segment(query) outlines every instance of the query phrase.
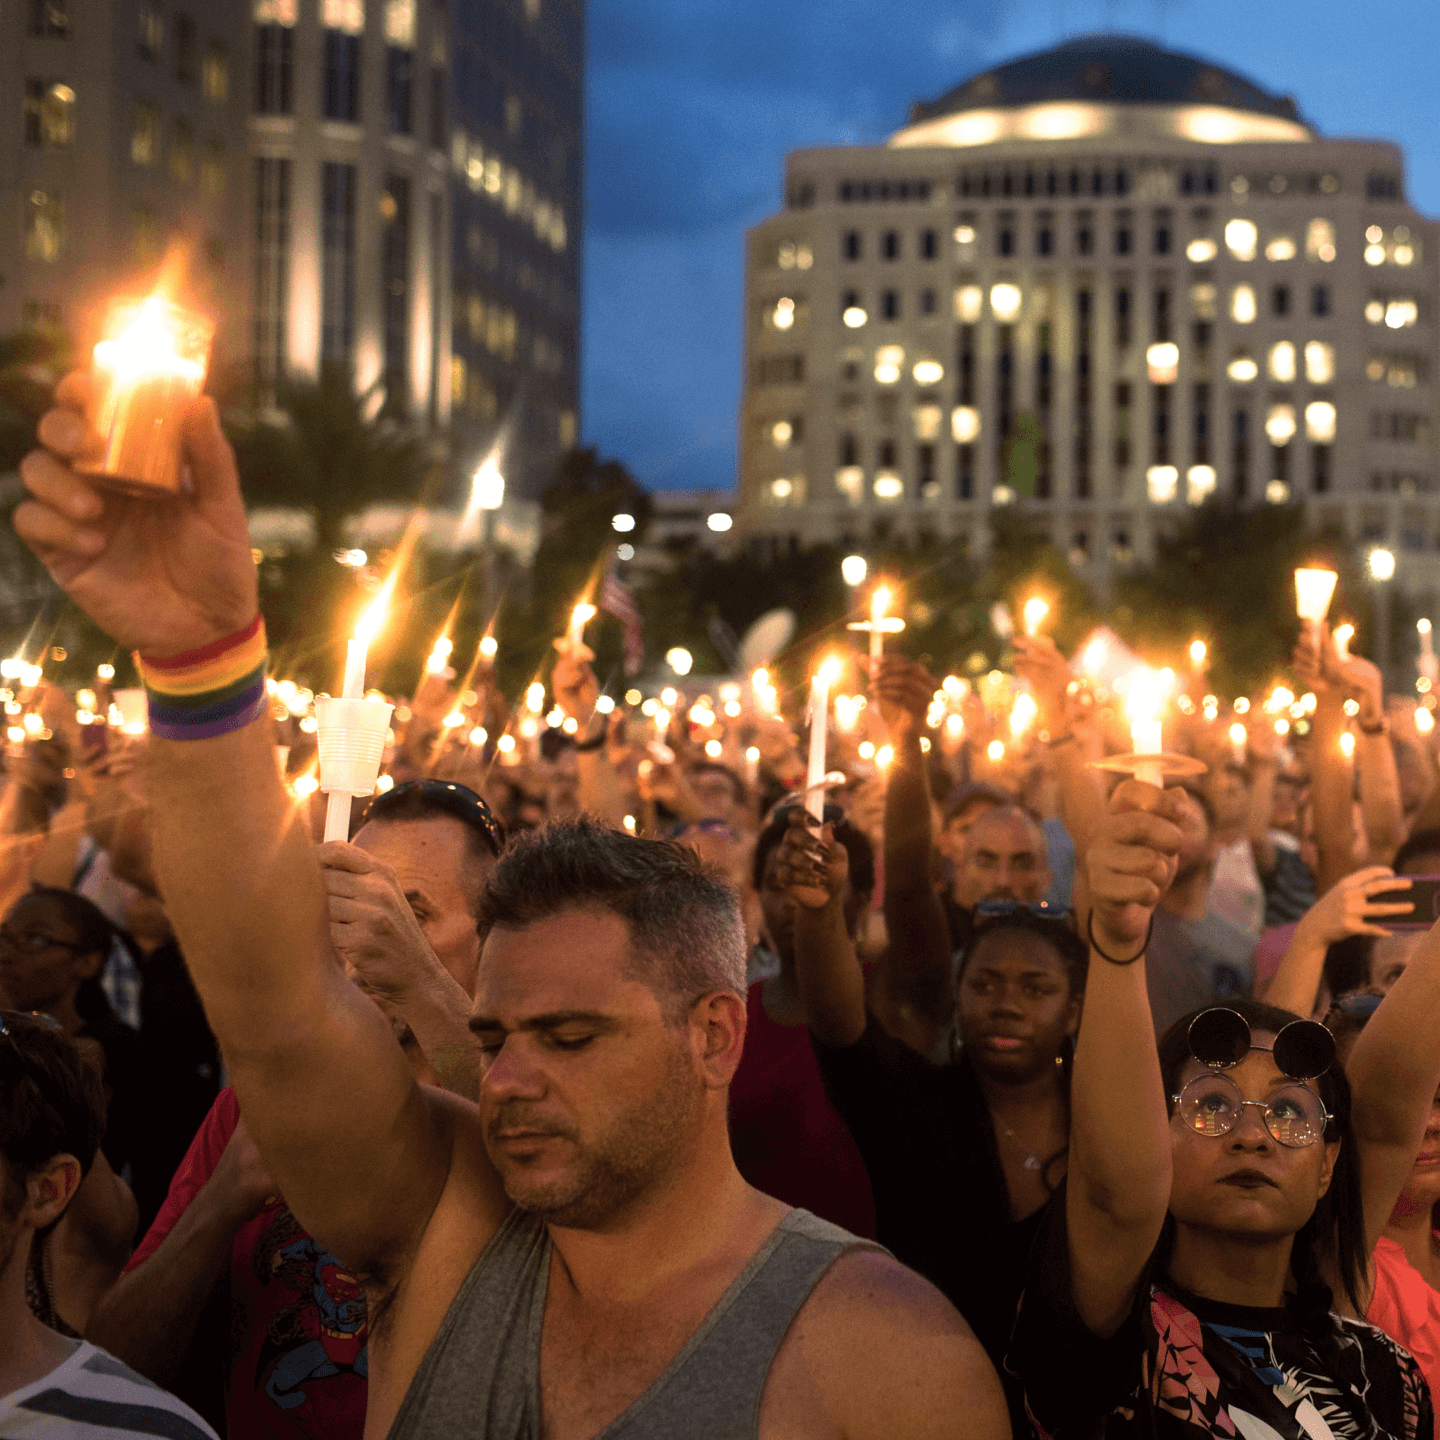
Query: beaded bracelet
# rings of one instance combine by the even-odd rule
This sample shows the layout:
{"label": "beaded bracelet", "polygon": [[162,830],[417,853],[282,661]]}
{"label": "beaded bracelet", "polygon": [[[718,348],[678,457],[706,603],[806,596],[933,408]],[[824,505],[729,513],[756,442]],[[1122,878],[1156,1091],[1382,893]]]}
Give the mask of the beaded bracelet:
{"label": "beaded bracelet", "polygon": [[199,740],[223,735],[248,725],[264,712],[266,701],[265,678],[267,643],[263,617],[259,615],[241,630],[198,649],[169,657],[134,656],[148,698],[150,727],[152,734],[170,740]]}

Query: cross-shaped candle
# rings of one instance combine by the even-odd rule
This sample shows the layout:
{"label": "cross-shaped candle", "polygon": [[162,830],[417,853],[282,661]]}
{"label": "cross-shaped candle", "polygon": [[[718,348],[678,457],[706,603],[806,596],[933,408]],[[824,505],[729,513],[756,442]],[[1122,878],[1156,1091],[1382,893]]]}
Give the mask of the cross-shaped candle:
{"label": "cross-shaped candle", "polygon": [[877,586],[872,594],[868,621],[850,623],[848,629],[869,632],[869,654],[872,662],[876,662],[883,657],[884,634],[899,633],[905,629],[905,621],[897,617],[888,617],[887,612],[894,595],[888,586]]}

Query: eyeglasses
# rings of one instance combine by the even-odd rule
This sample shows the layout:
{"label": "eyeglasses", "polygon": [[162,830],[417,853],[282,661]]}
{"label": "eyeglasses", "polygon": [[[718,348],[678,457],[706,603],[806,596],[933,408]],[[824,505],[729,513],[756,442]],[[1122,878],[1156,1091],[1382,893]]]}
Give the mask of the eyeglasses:
{"label": "eyeglasses", "polygon": [[1317,1093],[1300,1083],[1280,1087],[1264,1101],[1247,1100],[1234,1080],[1221,1073],[1194,1078],[1170,1099],[1178,1115],[1189,1129],[1209,1138],[1219,1138],[1233,1131],[1239,1123],[1247,1105],[1260,1109],[1266,1130],[1280,1144],[1288,1148],[1307,1148],[1321,1139],[1332,1116]]}
{"label": "eyeglasses", "polygon": [[1277,1034],[1273,1046],[1254,1045],[1248,1022],[1238,1012],[1227,1007],[1214,1007],[1198,1014],[1188,1027],[1187,1038],[1191,1056],[1214,1069],[1227,1069],[1239,1063],[1252,1049],[1271,1053],[1277,1067],[1283,1075],[1296,1080],[1315,1079],[1327,1072],[1334,1063],[1336,1053],[1334,1039],[1322,1024],[1313,1021],[1297,1020],[1283,1026]]}
{"label": "eyeglasses", "polygon": [[366,818],[383,819],[388,811],[405,795],[418,794],[433,804],[437,810],[447,811],[464,823],[473,824],[483,832],[497,858],[504,848],[506,839],[504,829],[484,799],[469,787],[454,782],[425,778],[403,782],[373,800],[366,813]]}
{"label": "eyeglasses", "polygon": [[1064,922],[1070,921],[1074,912],[1068,907],[1054,906],[1045,901],[1027,902],[1000,900],[981,900],[972,908],[976,920],[999,918],[1022,914],[1041,919]]}
{"label": "eyeglasses", "polygon": [[24,954],[35,955],[51,948],[59,948],[78,953],[85,949],[81,945],[56,938],[37,931],[19,933],[0,927],[0,948],[8,947]]}
{"label": "eyeglasses", "polygon": [[1332,1001],[1331,1010],[1336,1011],[1348,1017],[1368,1019],[1372,1017],[1384,999],[1384,995],[1364,992],[1355,992],[1340,995]]}
{"label": "eyeglasses", "polygon": [[15,1033],[14,1025],[32,1026],[49,1030],[53,1032],[61,1032],[63,1028],[59,1021],[47,1013],[36,1011],[28,1012],[0,1010],[0,1036],[11,1038],[12,1044]]}

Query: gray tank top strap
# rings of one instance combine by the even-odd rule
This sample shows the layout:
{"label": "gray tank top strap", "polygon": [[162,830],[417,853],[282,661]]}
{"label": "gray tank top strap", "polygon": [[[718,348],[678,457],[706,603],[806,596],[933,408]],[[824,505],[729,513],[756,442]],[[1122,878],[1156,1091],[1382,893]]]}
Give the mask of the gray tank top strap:
{"label": "gray tank top strap", "polygon": [[[783,1218],[662,1376],[594,1440],[670,1440],[681,1434],[692,1440],[756,1440],[762,1395],[774,1356],[795,1316],[834,1260],[851,1249],[881,1249],[801,1209]],[[539,1353],[551,1249],[544,1223],[518,1210],[507,1219],[462,1286],[413,1379],[390,1432],[389,1440],[446,1440],[461,1434],[480,1440],[536,1440],[539,1435]]]}

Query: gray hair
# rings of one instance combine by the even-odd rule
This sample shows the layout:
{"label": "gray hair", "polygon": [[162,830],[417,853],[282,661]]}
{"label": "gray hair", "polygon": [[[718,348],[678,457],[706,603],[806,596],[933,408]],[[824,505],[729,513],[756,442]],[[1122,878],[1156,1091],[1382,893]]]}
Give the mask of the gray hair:
{"label": "gray hair", "polygon": [[488,879],[480,902],[479,925],[482,940],[492,928],[519,929],[570,910],[606,910],[626,921],[632,944],[632,962],[626,970],[655,991],[670,1022],[678,1023],[701,996],[719,990],[746,994],[746,941],[738,896],[730,884],[703,864],[693,850],[679,845],[635,837],[588,818],[553,823],[512,841]]}

